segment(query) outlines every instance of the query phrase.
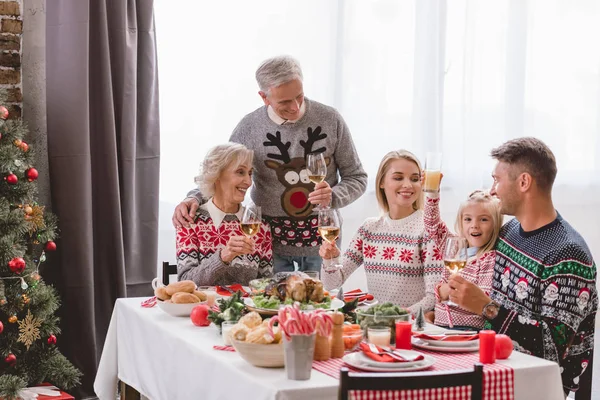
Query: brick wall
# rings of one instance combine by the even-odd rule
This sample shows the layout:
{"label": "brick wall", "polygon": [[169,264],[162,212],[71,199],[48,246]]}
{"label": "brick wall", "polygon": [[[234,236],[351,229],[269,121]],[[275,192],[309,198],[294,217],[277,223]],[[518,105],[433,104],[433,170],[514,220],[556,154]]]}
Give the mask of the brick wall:
{"label": "brick wall", "polygon": [[0,0],[0,89],[6,91],[7,97],[7,104],[5,104],[9,110],[11,117],[17,118],[21,116],[22,104],[21,59],[22,54],[21,43],[21,39],[23,28],[23,22],[21,13],[23,0]]}

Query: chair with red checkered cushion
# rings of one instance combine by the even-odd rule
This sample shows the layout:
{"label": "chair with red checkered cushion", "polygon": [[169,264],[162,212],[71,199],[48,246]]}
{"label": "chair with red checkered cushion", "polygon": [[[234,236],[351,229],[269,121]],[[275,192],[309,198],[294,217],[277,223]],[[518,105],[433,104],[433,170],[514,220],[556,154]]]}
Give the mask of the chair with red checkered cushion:
{"label": "chair with red checkered cushion", "polygon": [[[349,372],[348,368],[342,367],[341,372],[338,400],[350,400],[349,392],[361,392],[360,396],[353,397],[363,399],[380,399],[383,391],[406,392],[422,389],[440,390],[446,388],[471,387],[471,400],[482,400],[483,374],[483,366],[477,362],[472,371],[450,371],[442,373],[436,372],[390,373],[361,373]],[[391,397],[385,396],[389,399],[400,399],[407,398],[396,393]]]}

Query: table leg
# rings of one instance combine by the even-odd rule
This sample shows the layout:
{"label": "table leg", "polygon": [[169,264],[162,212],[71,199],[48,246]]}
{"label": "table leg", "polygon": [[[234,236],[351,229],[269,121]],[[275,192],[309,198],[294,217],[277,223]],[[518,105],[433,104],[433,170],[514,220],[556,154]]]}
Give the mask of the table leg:
{"label": "table leg", "polygon": [[125,383],[121,381],[120,384],[120,400],[140,400],[140,393],[136,391],[136,390]]}

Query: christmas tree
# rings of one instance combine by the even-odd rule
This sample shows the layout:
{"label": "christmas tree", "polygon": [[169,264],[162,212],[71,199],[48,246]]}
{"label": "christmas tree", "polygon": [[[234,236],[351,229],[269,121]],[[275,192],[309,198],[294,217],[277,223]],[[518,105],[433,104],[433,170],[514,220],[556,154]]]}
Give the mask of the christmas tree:
{"label": "christmas tree", "polygon": [[[21,120],[10,120],[6,107],[0,106],[0,399],[16,399],[23,388],[47,382],[66,390],[78,385],[81,374],[56,348],[57,336],[60,331],[55,313],[59,306],[59,299],[55,288],[45,285],[38,272],[46,257],[46,253],[56,250],[55,240],[58,221],[55,216],[45,211],[43,206],[36,201],[38,172],[33,166],[34,157],[31,148],[23,139],[28,130]],[[4,96],[0,92],[0,104],[4,104]]]}

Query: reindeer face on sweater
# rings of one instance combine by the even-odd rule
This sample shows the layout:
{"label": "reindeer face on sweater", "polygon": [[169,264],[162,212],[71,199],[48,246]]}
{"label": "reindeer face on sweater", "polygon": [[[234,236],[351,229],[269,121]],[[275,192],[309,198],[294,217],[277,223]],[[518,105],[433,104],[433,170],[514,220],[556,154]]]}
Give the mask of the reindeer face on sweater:
{"label": "reindeer face on sweater", "polygon": [[[314,184],[309,180],[308,173],[306,166],[306,156],[310,153],[320,153],[325,152],[326,148],[322,147],[312,151],[313,145],[317,142],[326,138],[327,134],[321,132],[321,127],[319,126],[313,130],[310,126],[307,130],[307,141],[302,140],[298,141],[304,150],[303,157],[296,157],[292,158],[289,153],[291,142],[283,142],[279,131],[274,134],[266,133],[267,140],[262,144],[267,147],[272,146],[277,148],[280,153],[267,153],[269,159],[264,161],[265,165],[276,173],[278,180],[285,188],[281,198],[281,205],[286,214],[293,218],[300,218],[308,216],[312,213],[313,206],[308,200],[308,196],[314,189]],[[326,165],[329,165],[330,161],[329,157],[325,157]]]}

